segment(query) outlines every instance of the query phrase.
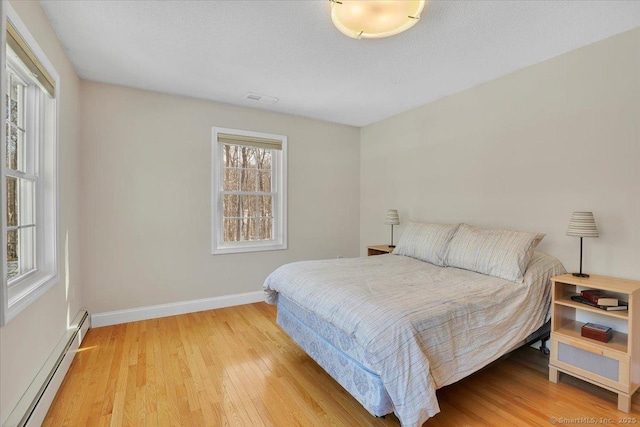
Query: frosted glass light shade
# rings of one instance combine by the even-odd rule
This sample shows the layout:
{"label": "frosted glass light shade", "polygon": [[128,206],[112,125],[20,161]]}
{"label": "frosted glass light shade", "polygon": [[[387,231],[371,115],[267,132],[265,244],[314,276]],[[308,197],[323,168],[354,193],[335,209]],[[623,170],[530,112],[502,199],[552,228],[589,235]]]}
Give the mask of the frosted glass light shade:
{"label": "frosted glass light shade", "polygon": [[581,237],[599,237],[599,235],[593,214],[592,212],[573,212],[566,235],[568,236]]}
{"label": "frosted glass light shade", "polygon": [[391,209],[387,211],[387,212],[385,220],[385,224],[390,225],[399,225],[399,218],[398,211],[393,209]]}
{"label": "frosted glass light shade", "polygon": [[417,23],[425,4],[425,0],[331,0],[331,18],[337,29],[347,36],[354,38],[380,38],[392,36],[409,29]]}

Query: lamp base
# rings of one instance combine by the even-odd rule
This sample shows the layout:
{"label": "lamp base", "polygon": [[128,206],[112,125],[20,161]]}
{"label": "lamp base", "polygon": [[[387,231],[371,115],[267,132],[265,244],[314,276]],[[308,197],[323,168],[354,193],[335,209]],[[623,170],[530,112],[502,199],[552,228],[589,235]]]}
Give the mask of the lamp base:
{"label": "lamp base", "polygon": [[579,273],[572,273],[573,276],[577,277],[586,278],[590,277],[589,274]]}

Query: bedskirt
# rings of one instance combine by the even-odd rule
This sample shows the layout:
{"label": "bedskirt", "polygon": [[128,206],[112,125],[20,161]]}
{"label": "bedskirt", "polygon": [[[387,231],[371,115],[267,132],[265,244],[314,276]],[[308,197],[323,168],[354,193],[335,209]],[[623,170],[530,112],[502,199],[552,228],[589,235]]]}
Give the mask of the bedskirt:
{"label": "bedskirt", "polygon": [[393,412],[393,405],[383,385],[379,375],[370,369],[364,357],[360,358],[364,363],[354,359],[353,355],[362,355],[363,351],[353,340],[341,331],[280,295],[277,307],[277,322],[288,335],[317,363],[357,400],[369,412],[375,416],[382,416]]}
{"label": "bedskirt", "polygon": [[[363,406],[371,414],[379,417],[393,412],[393,404],[383,385],[380,377],[371,367],[364,356],[365,352],[354,340],[339,329],[296,304],[280,294],[277,306],[277,323],[304,351]],[[549,334],[550,328],[549,321],[523,341],[514,346],[510,351],[528,343],[536,342],[542,337]]]}

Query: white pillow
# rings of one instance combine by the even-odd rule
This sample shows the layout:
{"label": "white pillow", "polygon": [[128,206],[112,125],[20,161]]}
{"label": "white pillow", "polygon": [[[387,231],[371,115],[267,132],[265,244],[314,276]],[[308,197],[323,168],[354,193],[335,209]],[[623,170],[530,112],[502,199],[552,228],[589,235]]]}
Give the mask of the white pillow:
{"label": "white pillow", "polygon": [[534,252],[535,248],[545,235],[543,234],[503,230],[489,230],[481,229],[462,223],[449,243],[445,261],[446,266],[461,268],[519,283],[523,282],[524,274]]}
{"label": "white pillow", "polygon": [[433,224],[410,221],[405,228],[398,244],[392,253],[395,255],[402,255],[418,259],[439,266],[443,266],[448,244],[457,229],[459,224]]}

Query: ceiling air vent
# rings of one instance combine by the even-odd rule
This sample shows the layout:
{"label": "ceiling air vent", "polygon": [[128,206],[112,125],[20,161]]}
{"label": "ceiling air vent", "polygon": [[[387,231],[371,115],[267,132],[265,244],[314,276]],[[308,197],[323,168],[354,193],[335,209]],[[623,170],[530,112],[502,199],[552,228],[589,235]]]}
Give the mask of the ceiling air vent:
{"label": "ceiling air vent", "polygon": [[246,99],[263,103],[268,104],[275,104],[279,99],[275,97],[268,96],[252,93],[246,93],[248,94],[245,96],[245,100]]}

